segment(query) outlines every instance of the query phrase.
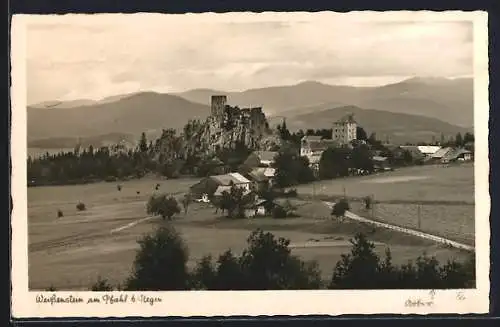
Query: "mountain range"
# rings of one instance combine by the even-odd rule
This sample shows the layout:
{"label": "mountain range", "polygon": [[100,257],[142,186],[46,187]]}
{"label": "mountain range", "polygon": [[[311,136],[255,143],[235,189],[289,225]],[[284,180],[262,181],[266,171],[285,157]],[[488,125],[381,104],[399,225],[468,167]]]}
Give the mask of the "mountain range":
{"label": "mountain range", "polygon": [[452,79],[436,78],[412,78],[398,83],[375,87],[362,87],[331,85],[310,81],[288,86],[282,86],[253,89],[240,92],[227,92],[219,90],[197,89],[175,94],[166,94],[151,92],[142,92],[113,96],[97,101],[93,100],[55,101],[28,106],[28,144],[31,148],[42,144],[48,147],[60,147],[61,141],[67,145],[73,139],[83,138],[98,143],[114,142],[117,137],[135,141],[141,132],[146,132],[151,138],[160,135],[162,128],[182,128],[189,118],[205,119],[210,113],[209,103],[211,95],[224,94],[228,96],[228,104],[242,106],[262,106],[272,125],[285,118],[290,129],[329,128],[330,123],[348,112],[353,113],[358,121],[369,133],[373,132],[399,142],[430,141],[433,136],[439,138],[442,132],[446,137],[473,130],[473,80],[469,78]]}

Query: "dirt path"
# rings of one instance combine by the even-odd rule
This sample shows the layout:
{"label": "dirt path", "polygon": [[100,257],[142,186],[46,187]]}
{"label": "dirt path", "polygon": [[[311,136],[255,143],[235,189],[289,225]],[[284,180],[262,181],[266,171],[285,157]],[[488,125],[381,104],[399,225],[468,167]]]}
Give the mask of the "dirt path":
{"label": "dirt path", "polygon": [[[366,223],[393,230],[425,239],[431,240],[440,243],[451,246],[452,247],[469,251],[474,251],[474,246],[464,244],[451,240],[438,236],[411,229],[398,226],[386,223],[384,223],[368,219],[357,215],[349,211],[347,211],[344,217],[354,220]],[[331,202],[324,202],[327,206],[331,207],[335,204]]]}

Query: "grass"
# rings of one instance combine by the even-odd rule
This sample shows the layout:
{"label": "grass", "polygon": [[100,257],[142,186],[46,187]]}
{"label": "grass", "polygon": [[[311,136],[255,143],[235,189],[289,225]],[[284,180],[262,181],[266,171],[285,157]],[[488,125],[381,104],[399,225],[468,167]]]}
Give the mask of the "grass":
{"label": "grass", "polygon": [[[351,204],[352,211],[361,216],[383,222],[418,230],[447,238],[456,241],[465,243],[470,245],[474,245],[475,235],[475,212],[474,214],[475,207],[472,205],[444,205],[426,204],[420,205],[420,210],[418,204],[402,204],[380,203],[374,205],[373,211],[364,209],[359,202],[358,204]],[[419,209],[420,211],[420,225],[419,222]]]}
{"label": "grass", "polygon": [[[157,193],[170,193],[180,198],[196,180],[191,179],[165,180],[148,178],[120,183],[123,190],[118,191],[114,182],[69,186],[51,186],[28,189],[29,275],[29,289],[46,289],[52,285],[59,290],[89,289],[99,276],[115,284],[122,283],[129,274],[138,247],[137,239],[163,224],[173,224],[180,232],[188,245],[190,253],[189,265],[193,266],[203,255],[210,254],[217,256],[229,248],[238,254],[246,245],[246,240],[252,230],[259,228],[290,239],[292,244],[301,244],[313,239],[322,241],[337,240],[336,246],[323,248],[294,248],[292,252],[307,260],[318,260],[325,279],[329,279],[334,266],[342,254],[350,250],[349,239],[357,232],[365,232],[372,241],[377,242],[376,250],[381,254],[390,246],[395,263],[404,263],[426,252],[443,261],[453,257],[459,259],[464,257],[464,253],[435,243],[399,233],[351,221],[341,222],[330,217],[330,209],[319,201],[306,201],[299,199],[290,199],[300,217],[283,219],[260,218],[236,220],[221,218],[210,205],[192,203],[186,216],[182,213],[175,216],[172,222],[162,221],[161,217],[155,217],[114,233],[110,231],[146,218],[146,203],[151,195]],[[397,184],[404,201],[409,192],[404,190],[420,184],[424,180],[415,180],[410,183],[378,184],[360,183],[361,178],[354,178],[348,188],[349,194],[359,182],[359,194],[364,194],[365,185],[378,185],[380,192],[386,192],[386,200],[391,200],[389,188]],[[411,212],[404,214],[404,204],[376,204],[380,219],[391,219],[395,222],[411,222]],[[449,223],[447,219],[451,214],[454,220],[461,215],[468,221],[473,221],[469,214],[456,211],[443,211],[442,218],[434,220],[440,223],[432,225],[432,220],[424,220],[421,226],[432,229],[442,225],[454,232],[458,227]],[[76,204],[81,201],[86,204],[88,210],[80,212],[76,211]],[[64,217],[57,218],[57,209],[64,211]],[[467,193],[468,186],[462,191],[455,188],[454,193]],[[462,232],[473,233],[473,229],[463,227]],[[154,190],[157,183],[161,184],[159,190]],[[327,181],[332,185],[336,185],[334,181]],[[339,186],[331,187],[334,192]]]}
{"label": "grass", "polygon": [[297,190],[300,195],[305,195],[321,197],[338,197],[344,195],[344,188],[346,196],[360,198],[373,195],[376,201],[393,201],[406,202],[425,201],[433,202],[440,201],[449,202],[474,203],[474,169],[473,164],[467,164],[445,167],[434,165],[402,168],[392,172],[381,173],[369,176],[351,177],[320,181],[298,186]]}

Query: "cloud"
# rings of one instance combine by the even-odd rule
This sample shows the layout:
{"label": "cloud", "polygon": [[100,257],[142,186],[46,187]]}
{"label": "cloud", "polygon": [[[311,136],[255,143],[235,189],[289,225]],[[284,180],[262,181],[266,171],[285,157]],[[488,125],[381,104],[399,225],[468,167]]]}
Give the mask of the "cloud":
{"label": "cloud", "polygon": [[71,17],[49,16],[29,25],[27,32],[27,51],[28,103],[57,99],[64,100],[84,98],[96,99],[120,93],[148,90],[172,92],[195,88],[212,88],[226,90],[235,90],[294,83],[304,80],[330,81],[377,80],[382,81],[386,75],[392,78],[412,76],[455,76],[472,74],[472,23],[468,21],[393,21],[352,19],[336,15],[332,16],[311,14],[300,20],[274,19],[269,18],[253,20],[245,17],[265,17],[234,15],[199,16],[189,15],[81,15]]}

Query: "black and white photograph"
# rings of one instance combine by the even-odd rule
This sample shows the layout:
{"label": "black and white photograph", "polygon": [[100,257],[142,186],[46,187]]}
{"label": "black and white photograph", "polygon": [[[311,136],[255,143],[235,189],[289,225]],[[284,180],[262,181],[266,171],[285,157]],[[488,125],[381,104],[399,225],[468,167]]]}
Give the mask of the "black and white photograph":
{"label": "black and white photograph", "polygon": [[12,197],[13,313],[22,316],[93,316],[212,315],[387,313],[483,313],[489,309],[489,285],[488,84],[487,14],[479,12],[409,12],[293,13],[16,15],[12,25]]}

